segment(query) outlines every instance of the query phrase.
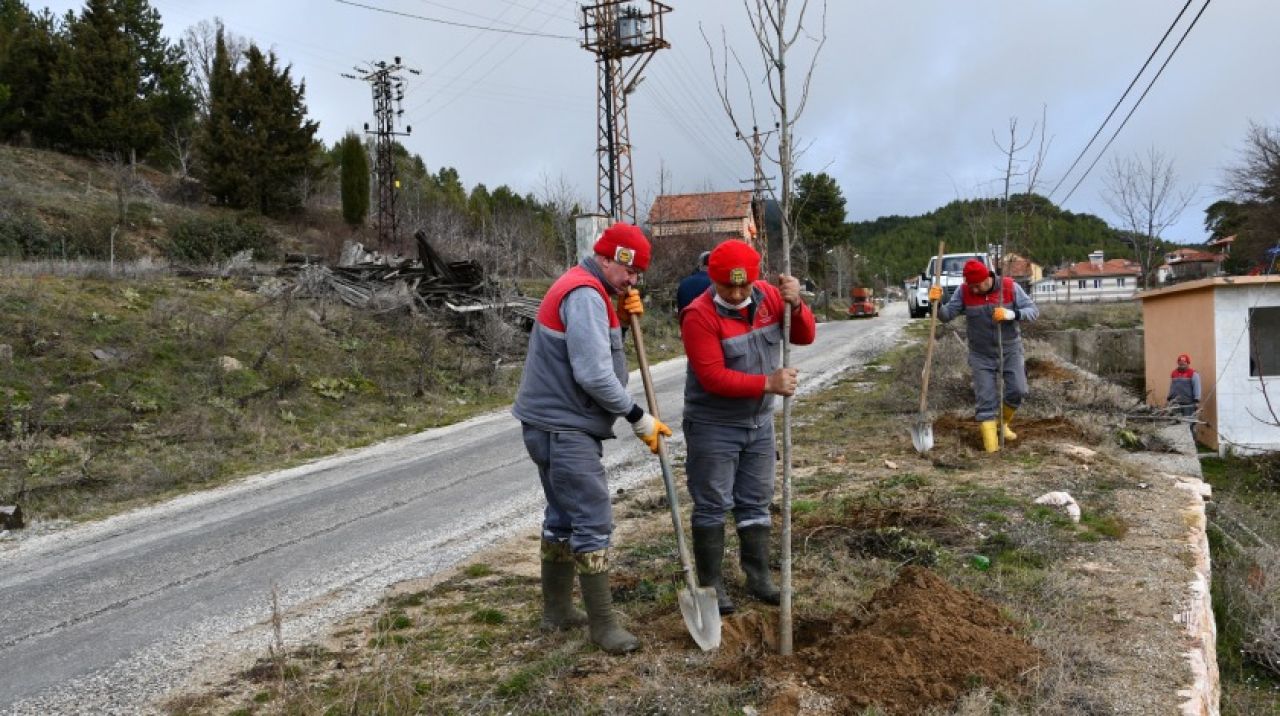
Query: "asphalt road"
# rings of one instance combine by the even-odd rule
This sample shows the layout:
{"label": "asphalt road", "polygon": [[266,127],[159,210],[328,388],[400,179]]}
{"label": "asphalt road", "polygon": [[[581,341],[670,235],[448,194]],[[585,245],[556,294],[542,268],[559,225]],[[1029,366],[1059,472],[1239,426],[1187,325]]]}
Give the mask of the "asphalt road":
{"label": "asphalt road", "polygon": [[[269,622],[273,589],[283,614],[286,643],[305,642],[340,617],[376,602],[388,586],[448,569],[476,551],[537,524],[542,502],[535,471],[525,454],[517,422],[504,410],[457,424],[170,501],[162,505],[0,547],[0,712],[20,714],[148,712],[157,698],[221,657],[265,652],[271,638]],[[905,320],[904,304],[894,304],[878,319],[821,324],[815,345],[793,348],[793,362],[801,371],[801,392],[812,391],[847,367],[867,361],[893,344]],[[626,430],[607,443],[605,457],[614,486],[624,487],[657,477],[657,463]],[[679,358],[653,367],[661,415],[679,434],[685,361]],[[641,382],[633,372],[631,390],[644,404]]]}

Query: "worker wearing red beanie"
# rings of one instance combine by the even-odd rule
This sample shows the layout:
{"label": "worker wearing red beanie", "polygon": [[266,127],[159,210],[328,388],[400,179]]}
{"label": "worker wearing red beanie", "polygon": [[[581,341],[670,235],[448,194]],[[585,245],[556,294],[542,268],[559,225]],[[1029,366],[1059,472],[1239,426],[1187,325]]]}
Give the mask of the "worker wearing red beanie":
{"label": "worker wearing red beanie", "polygon": [[[613,426],[618,416],[625,417],[638,437],[656,454],[659,434],[670,436],[673,431],[634,402],[626,388],[628,377],[621,327],[645,311],[634,285],[650,262],[650,243],[639,228],[628,224],[613,224],[597,239],[591,254],[559,278],[543,297],[530,338],[523,376],[511,413],[521,421],[526,449],[537,467],[546,500],[542,530],[542,626],[547,629],[563,629],[587,623],[591,640],[606,652],[618,654],[636,650],[640,641],[618,624],[612,609],[609,582],[609,550],[613,525],[607,476],[601,459],[603,439],[614,437]],[[585,615],[573,606],[572,596],[575,570],[587,610]]]}
{"label": "worker wearing red beanie", "polygon": [[1195,439],[1196,416],[1201,398],[1201,381],[1199,373],[1190,366],[1191,360],[1188,354],[1183,353],[1177,356],[1176,361],[1177,367],[1171,372],[1170,383],[1165,404],[1189,420],[1189,425],[1193,440]]}
{"label": "worker wearing red beanie", "polygon": [[722,580],[726,514],[732,509],[739,538],[740,562],[749,594],[765,603],[779,604],[780,594],[769,573],[770,505],[773,498],[776,451],[772,417],[777,395],[793,395],[797,385],[797,370],[781,367],[781,346],[784,312],[791,313],[790,342],[812,344],[817,332],[813,314],[801,299],[799,283],[793,276],[778,275],[776,285],[759,279],[761,256],[751,245],[736,239],[716,245],[707,262],[713,289],[702,293],[680,312],[681,334],[687,357],[684,422],[687,450],[686,471],[688,488],[694,503],[692,519],[693,545],[699,584],[716,588],[720,610],[724,615],[735,610]]}
{"label": "worker wearing red beanie", "polygon": [[[991,452],[999,451],[1001,430],[1006,441],[1018,437],[1008,426],[1028,391],[1018,321],[1034,321],[1038,316],[1038,308],[1024,290],[1008,277],[994,277],[984,260],[970,259],[963,267],[964,285],[957,289],[946,304],[938,303],[938,318],[945,323],[960,315],[965,315],[969,349],[969,364],[972,370],[976,405],[975,417],[979,423],[984,450]],[[941,286],[930,287],[929,297],[932,302],[939,302],[943,296]],[[1003,397],[997,393],[997,372],[1003,372]]]}

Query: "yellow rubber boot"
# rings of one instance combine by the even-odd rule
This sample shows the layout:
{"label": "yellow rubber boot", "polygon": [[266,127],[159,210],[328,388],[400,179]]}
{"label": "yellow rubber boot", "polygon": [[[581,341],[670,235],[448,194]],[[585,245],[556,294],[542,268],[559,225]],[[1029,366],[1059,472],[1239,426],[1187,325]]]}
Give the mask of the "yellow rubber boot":
{"label": "yellow rubber boot", "polygon": [[999,450],[998,426],[995,419],[980,422],[980,429],[985,452],[995,452]]}
{"label": "yellow rubber boot", "polygon": [[1017,439],[1017,434],[1011,430],[1009,426],[1016,412],[1016,409],[1006,404],[1002,405],[1002,413],[1005,441]]}

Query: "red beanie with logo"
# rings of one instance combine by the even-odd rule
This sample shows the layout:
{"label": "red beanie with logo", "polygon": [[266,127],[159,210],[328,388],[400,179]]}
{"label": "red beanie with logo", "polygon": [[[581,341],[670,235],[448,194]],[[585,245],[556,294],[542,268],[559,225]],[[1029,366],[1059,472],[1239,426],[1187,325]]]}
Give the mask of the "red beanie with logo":
{"label": "red beanie with logo", "polygon": [[1185,362],[1188,364],[1192,363],[1189,355],[1184,353],[1177,356],[1177,362]]}
{"label": "red beanie with logo", "polygon": [[645,271],[650,264],[651,252],[650,243],[640,228],[631,224],[623,223],[615,223],[606,229],[593,246],[594,253],[611,259],[618,263],[628,266],[638,271]]}
{"label": "red beanie with logo", "polygon": [[743,241],[734,239],[723,242],[713,249],[708,260],[708,274],[715,283],[737,286],[749,285],[759,278],[761,256],[752,246]]}
{"label": "red beanie with logo", "polygon": [[966,283],[972,285],[977,285],[989,278],[991,274],[987,266],[982,262],[976,259],[971,259],[965,263],[963,270],[963,275]]}

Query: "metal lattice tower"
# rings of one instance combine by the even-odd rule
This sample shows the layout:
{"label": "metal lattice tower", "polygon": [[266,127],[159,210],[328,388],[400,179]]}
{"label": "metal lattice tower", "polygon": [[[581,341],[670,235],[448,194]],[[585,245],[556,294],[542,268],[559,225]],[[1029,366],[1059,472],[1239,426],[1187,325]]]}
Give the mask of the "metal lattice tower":
{"label": "metal lattice tower", "polygon": [[364,124],[364,132],[375,136],[374,179],[378,200],[377,227],[379,246],[384,252],[402,253],[395,205],[398,181],[395,175],[393,149],[395,136],[408,136],[413,130],[409,125],[404,132],[396,132],[395,127],[396,119],[403,114],[404,80],[397,72],[406,71],[415,75],[421,73],[416,69],[404,67],[398,55],[391,64],[379,60],[368,67],[356,67],[357,76],[343,73],[344,77],[369,82],[372,90],[375,126],[371,131],[369,123]]}
{"label": "metal lattice tower", "polygon": [[[753,184],[751,207],[757,233],[754,243],[764,258],[766,269],[768,269],[771,261],[767,230],[766,193],[771,191],[768,182],[776,178],[764,176],[762,161],[764,150],[764,143],[770,135],[775,133],[779,127],[775,123],[775,129],[762,132],[755,126],[750,137],[750,146],[753,159],[753,178],[742,182]],[[740,133],[735,133],[736,138],[743,141],[749,139]]]}
{"label": "metal lattice tower", "polygon": [[642,79],[641,72],[657,50],[670,47],[663,37],[663,17],[672,8],[656,0],[648,0],[646,11],[641,7],[647,3],[628,0],[608,0],[589,6],[582,6],[583,48],[597,55],[598,71],[598,125],[597,129],[598,183],[598,211],[620,221],[636,224],[636,208],[627,107],[627,97]]}

